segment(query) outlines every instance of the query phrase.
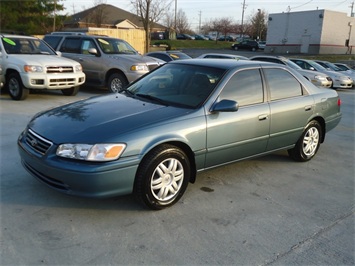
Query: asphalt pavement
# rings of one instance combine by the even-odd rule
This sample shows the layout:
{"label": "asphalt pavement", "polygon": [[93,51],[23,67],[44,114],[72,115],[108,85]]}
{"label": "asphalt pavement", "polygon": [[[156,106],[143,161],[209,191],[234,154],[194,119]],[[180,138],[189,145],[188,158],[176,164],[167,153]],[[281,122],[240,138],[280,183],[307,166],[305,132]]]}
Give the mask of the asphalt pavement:
{"label": "asphalt pavement", "polygon": [[24,101],[12,101],[7,93],[0,94],[0,172],[1,176],[0,235],[0,265],[196,265],[354,265],[354,176],[354,161],[355,90],[338,90],[342,103],[343,117],[340,124],[326,136],[325,142],[314,159],[305,163],[296,163],[287,156],[287,152],[278,152],[267,156],[228,165],[198,174],[196,184],[190,184],[183,198],[173,207],[160,211],[153,211],[145,209],[135,202],[132,196],[127,196],[101,200],[73,197],[61,194],[42,185],[22,168],[17,149],[17,138],[34,113],[77,100],[108,92],[101,90],[82,89],[77,96],[72,97],[53,92],[34,92]]}

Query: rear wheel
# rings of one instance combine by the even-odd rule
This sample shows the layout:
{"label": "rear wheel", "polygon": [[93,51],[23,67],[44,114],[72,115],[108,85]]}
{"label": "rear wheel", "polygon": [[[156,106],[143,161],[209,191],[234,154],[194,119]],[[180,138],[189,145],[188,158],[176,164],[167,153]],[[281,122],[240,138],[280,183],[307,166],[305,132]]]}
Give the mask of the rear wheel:
{"label": "rear wheel", "polygon": [[190,163],[185,153],[180,149],[171,145],[165,144],[158,147],[151,152],[143,159],[137,172],[134,189],[134,193],[137,199],[149,208],[157,210],[172,206],[182,197],[187,187],[190,177]]}
{"label": "rear wheel", "polygon": [[27,89],[23,84],[20,75],[17,73],[11,73],[9,76],[7,81],[7,85],[9,92],[10,95],[13,100],[22,100],[26,99],[29,93],[29,89]]}
{"label": "rear wheel", "polygon": [[313,158],[317,152],[319,148],[321,142],[322,134],[322,130],[321,126],[318,121],[313,120],[306,127],[304,131],[301,136],[297,142],[295,147],[287,151],[292,159],[303,162],[307,161]]}
{"label": "rear wheel", "polygon": [[108,80],[108,88],[110,92],[116,93],[123,89],[128,83],[125,77],[120,73],[115,73],[111,74]]}
{"label": "rear wheel", "polygon": [[236,46],[234,46],[234,50],[238,50],[238,47]]}
{"label": "rear wheel", "polygon": [[77,87],[73,87],[68,89],[62,89],[61,91],[63,95],[68,96],[73,96],[77,95],[78,91],[79,93],[80,86],[75,86]]}

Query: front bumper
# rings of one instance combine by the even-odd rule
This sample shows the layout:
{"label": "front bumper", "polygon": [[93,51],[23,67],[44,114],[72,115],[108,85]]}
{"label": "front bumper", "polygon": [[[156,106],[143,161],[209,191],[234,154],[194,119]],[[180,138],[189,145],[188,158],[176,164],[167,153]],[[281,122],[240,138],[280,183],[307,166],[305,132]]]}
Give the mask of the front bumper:
{"label": "front bumper", "polygon": [[79,86],[85,83],[85,75],[82,71],[81,73],[66,73],[62,74],[54,73],[56,74],[33,73],[27,74],[22,74],[21,77],[23,84],[26,88],[33,89],[66,89]]}
{"label": "front bumper", "polygon": [[137,158],[124,159],[111,162],[102,163],[73,160],[68,160],[55,155],[56,146],[54,145],[47,151],[46,155],[42,155],[32,149],[25,140],[24,133],[18,138],[18,148],[22,163],[24,167],[30,174],[49,187],[55,190],[66,194],[85,197],[103,198],[124,195],[132,193],[133,189],[134,181],[139,161]]}

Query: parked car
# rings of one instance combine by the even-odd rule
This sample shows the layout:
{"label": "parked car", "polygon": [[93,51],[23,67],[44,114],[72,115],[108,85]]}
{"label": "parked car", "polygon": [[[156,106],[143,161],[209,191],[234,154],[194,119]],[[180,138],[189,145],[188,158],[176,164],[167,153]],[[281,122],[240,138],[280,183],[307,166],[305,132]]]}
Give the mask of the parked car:
{"label": "parked car", "polygon": [[26,99],[31,89],[44,90],[42,89],[57,90],[61,90],[64,95],[76,95],[80,87],[85,81],[85,74],[83,73],[81,64],[72,60],[58,56],[53,49],[40,39],[31,36],[4,34],[0,34],[0,60],[1,70],[0,81],[8,91],[13,100],[22,100]]}
{"label": "parked car", "polygon": [[355,72],[355,69],[351,67],[347,64],[341,63],[334,63],[337,67],[344,71],[348,71]]}
{"label": "parked car", "polygon": [[258,44],[260,50],[264,50],[266,46],[266,41],[259,41]]}
{"label": "parked car", "polygon": [[332,88],[351,88],[353,85],[353,80],[349,77],[337,72],[327,70],[322,66],[312,60],[303,59],[295,58],[291,58],[289,59],[298,65],[302,68],[308,70],[316,71],[324,73],[330,76],[332,80]]}
{"label": "parked car", "polygon": [[234,50],[246,50],[257,51],[259,49],[259,45],[257,41],[249,40],[245,40],[240,42],[232,44],[231,48]]}
{"label": "parked car", "polygon": [[[318,60],[314,60],[314,61],[322,66],[328,70],[342,73],[343,74],[350,77],[353,81],[355,80],[355,71],[343,70],[334,64],[328,61]],[[353,84],[354,87],[354,82]]]}
{"label": "parked car", "polygon": [[212,59],[210,58],[219,59],[227,59],[244,60],[249,60],[249,58],[244,56],[231,54],[217,53],[206,53],[196,57],[199,58],[207,58]]}
{"label": "parked car", "polygon": [[203,35],[197,34],[194,36],[195,40],[208,40],[210,39],[206,37]]}
{"label": "parked car", "polygon": [[44,35],[44,40],[56,50],[61,52],[63,56],[74,60],[80,62],[86,75],[86,85],[93,86],[107,87],[112,92],[117,92],[123,88],[129,83],[159,66],[164,62],[154,58],[140,55],[129,43],[121,39],[114,38],[96,35],[89,35],[82,33],[60,32]]}
{"label": "parked car", "polygon": [[244,60],[223,60],[190,59],[169,62],[132,83],[120,93],[99,96],[58,107],[35,115],[18,138],[18,148],[24,168],[41,182],[53,189],[71,195],[94,197],[108,197],[133,193],[140,202],[153,209],[162,209],[176,203],[183,195],[189,182],[195,182],[197,172],[245,159],[285,149],[294,160],[303,162],[312,159],[316,154],[328,131],[336,127],[341,118],[340,101],[337,91],[322,89],[312,85],[297,72],[282,65]]}
{"label": "parked car", "polygon": [[176,39],[183,40],[195,40],[195,37],[192,36],[188,34],[177,34],[176,37]]}
{"label": "parked car", "polygon": [[322,87],[329,87],[329,89],[332,85],[332,79],[327,75],[323,73],[315,71],[307,70],[303,69],[296,64],[290,60],[282,56],[273,56],[262,55],[258,56],[255,56],[250,58],[250,60],[254,60],[267,62],[276,63],[280,64],[285,65],[294,69],[300,73],[308,80],[314,84],[314,85]]}
{"label": "parked car", "polygon": [[156,58],[157,58],[166,62],[169,62],[175,60],[187,59],[191,59],[192,58],[188,55],[180,51],[156,51],[154,52],[149,52],[144,55],[146,56],[150,56]]}
{"label": "parked car", "polygon": [[219,37],[218,40],[219,41],[227,41],[231,42],[236,41],[234,40],[236,39],[231,36],[227,36],[229,35],[225,36],[223,35]]}

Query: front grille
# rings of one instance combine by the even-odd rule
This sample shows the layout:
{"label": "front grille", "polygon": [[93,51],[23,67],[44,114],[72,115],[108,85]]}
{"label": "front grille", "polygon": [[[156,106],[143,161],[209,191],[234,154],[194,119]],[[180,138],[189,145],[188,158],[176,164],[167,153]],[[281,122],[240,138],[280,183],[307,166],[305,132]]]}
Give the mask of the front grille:
{"label": "front grille", "polygon": [[25,141],[29,147],[30,147],[37,152],[44,155],[47,151],[52,145],[52,142],[51,142],[40,136],[34,132],[30,129],[26,132]]}
{"label": "front grille", "polygon": [[57,87],[64,86],[74,86],[75,84],[75,79],[73,78],[65,78],[61,79],[50,79],[49,82],[49,87],[53,87],[53,86]]}
{"label": "front grille", "polygon": [[73,72],[73,67],[69,66],[47,66],[47,73],[53,74],[54,73],[73,73],[74,71]]}

